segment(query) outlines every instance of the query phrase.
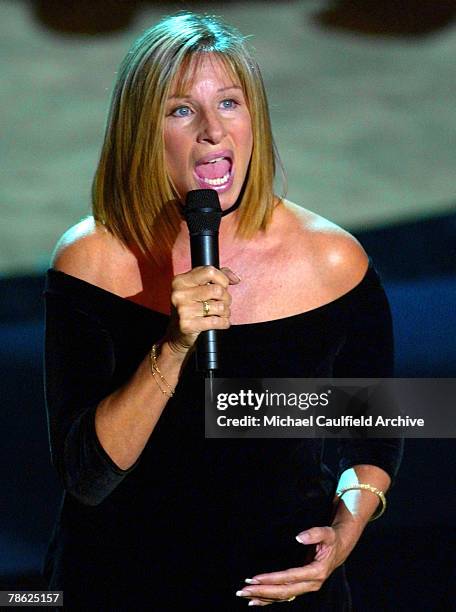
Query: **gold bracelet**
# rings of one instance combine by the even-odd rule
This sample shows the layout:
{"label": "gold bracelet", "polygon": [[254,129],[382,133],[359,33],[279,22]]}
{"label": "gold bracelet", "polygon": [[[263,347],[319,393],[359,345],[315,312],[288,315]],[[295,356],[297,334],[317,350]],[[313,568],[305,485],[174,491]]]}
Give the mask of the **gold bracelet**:
{"label": "gold bracelet", "polygon": [[343,488],[337,492],[337,497],[341,498],[346,491],[360,489],[364,490],[368,490],[377,495],[381,501],[382,505],[379,511],[377,509],[369,520],[369,522],[377,519],[383,514],[386,509],[387,504],[386,499],[384,492],[377,488],[369,484],[353,484]]}
{"label": "gold bracelet", "polygon": [[[158,367],[157,362],[157,350],[161,345],[157,343],[152,346],[150,353],[150,364],[151,372],[157,385],[164,395],[166,395],[169,397],[173,397],[174,393],[174,390],[169,384]],[[168,389],[168,390],[162,388],[158,381],[156,377],[157,374]]]}

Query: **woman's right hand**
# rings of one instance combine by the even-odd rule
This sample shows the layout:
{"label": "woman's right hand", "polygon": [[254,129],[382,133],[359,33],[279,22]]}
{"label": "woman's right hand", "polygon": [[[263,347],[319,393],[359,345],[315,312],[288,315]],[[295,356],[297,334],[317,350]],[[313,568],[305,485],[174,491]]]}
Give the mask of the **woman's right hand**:
{"label": "woman's right hand", "polygon": [[[218,269],[212,266],[199,266],[185,273],[174,276],[172,284],[171,301],[172,307],[170,324],[166,336],[166,340],[172,350],[177,353],[185,354],[192,348],[200,332],[212,329],[227,329],[230,325],[230,312],[231,298],[227,288],[231,284],[239,284],[240,278],[228,268]],[[209,311],[205,317],[204,302],[208,303]]]}

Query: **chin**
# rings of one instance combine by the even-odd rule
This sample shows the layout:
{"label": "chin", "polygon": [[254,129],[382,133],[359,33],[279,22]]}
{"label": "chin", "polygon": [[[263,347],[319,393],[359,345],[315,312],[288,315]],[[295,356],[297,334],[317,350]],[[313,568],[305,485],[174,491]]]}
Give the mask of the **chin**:
{"label": "chin", "polygon": [[234,205],[237,200],[238,196],[239,198],[240,189],[239,192],[236,192],[235,195],[227,194],[219,194],[219,199],[222,210],[226,210],[232,206]]}

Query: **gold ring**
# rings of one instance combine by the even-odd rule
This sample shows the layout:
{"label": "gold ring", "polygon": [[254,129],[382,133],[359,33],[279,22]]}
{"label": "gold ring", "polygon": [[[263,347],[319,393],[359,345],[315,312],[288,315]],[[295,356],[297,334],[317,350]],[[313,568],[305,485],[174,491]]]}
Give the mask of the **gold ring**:
{"label": "gold ring", "polygon": [[296,599],[296,596],[293,596],[289,598],[285,601],[290,602]]}
{"label": "gold ring", "polygon": [[203,316],[205,317],[209,316],[209,312],[210,308],[209,304],[207,301],[203,300],[202,305],[203,303]]}

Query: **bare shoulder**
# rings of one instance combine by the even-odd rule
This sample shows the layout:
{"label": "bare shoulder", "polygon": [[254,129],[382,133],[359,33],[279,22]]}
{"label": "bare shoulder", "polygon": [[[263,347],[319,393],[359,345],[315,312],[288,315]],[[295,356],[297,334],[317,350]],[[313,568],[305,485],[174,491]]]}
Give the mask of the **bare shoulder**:
{"label": "bare shoulder", "polygon": [[67,230],[58,241],[54,250],[51,261],[52,268],[108,290],[115,291],[116,279],[120,271],[124,270],[134,263],[132,253],[102,226],[94,221],[93,217],[87,217]]}
{"label": "bare shoulder", "polygon": [[284,200],[284,219],[288,227],[293,229],[289,235],[295,251],[301,255],[300,260],[309,262],[315,275],[324,286],[329,287],[336,295],[340,295],[351,289],[359,283],[365,275],[368,265],[368,256],[358,240],[348,232],[334,223],[315,213],[288,201]]}

